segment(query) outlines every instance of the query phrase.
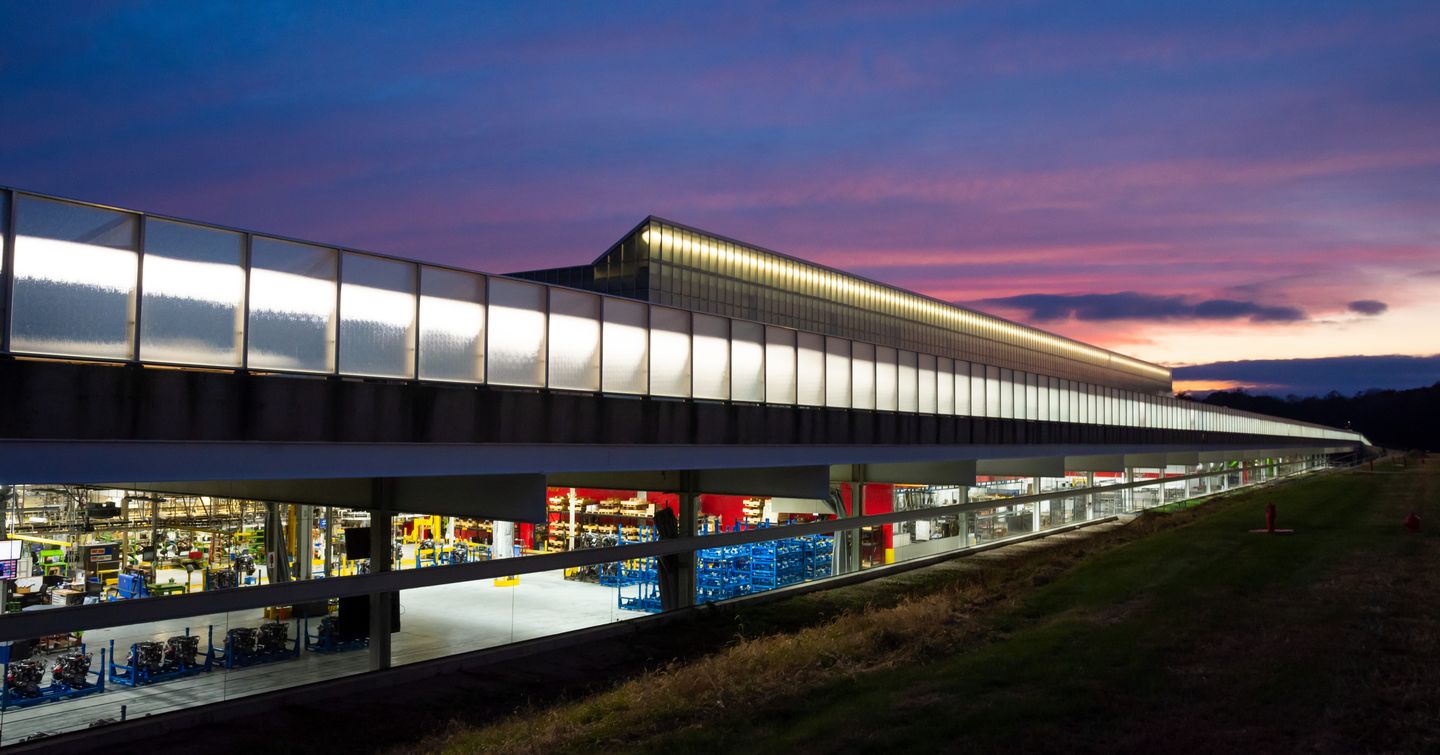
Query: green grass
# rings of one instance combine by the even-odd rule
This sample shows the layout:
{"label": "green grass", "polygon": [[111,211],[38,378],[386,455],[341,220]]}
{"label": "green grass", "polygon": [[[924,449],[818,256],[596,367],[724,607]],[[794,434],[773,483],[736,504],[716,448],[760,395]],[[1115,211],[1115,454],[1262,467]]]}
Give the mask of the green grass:
{"label": "green grass", "polygon": [[[1124,750],[1427,749],[1437,747],[1440,716],[1430,694],[1440,680],[1440,626],[1430,610],[1440,591],[1435,532],[1409,535],[1399,525],[1408,510],[1440,523],[1434,466],[1317,477],[1213,500],[1202,507],[1145,515],[1119,533],[968,568],[929,568],[858,591],[816,598],[807,611],[781,604],[751,618],[756,631],[724,650],[571,703],[525,711],[490,727],[457,726],[445,738],[425,743],[449,751],[540,751],[873,752],[953,750]],[[1299,530],[1294,536],[1253,535],[1269,502],[1277,504],[1281,526]],[[808,615],[812,618],[786,630],[787,611]],[[829,620],[815,624],[814,609],[823,602]]]}

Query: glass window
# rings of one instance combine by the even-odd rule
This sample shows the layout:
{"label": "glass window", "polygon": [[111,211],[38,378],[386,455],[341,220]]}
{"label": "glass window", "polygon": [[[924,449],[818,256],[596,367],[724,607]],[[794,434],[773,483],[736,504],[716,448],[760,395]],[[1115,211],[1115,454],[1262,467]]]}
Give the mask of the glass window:
{"label": "glass window", "polygon": [[600,297],[594,294],[553,287],[549,292],[549,313],[548,384],[550,388],[586,391],[600,390],[600,348],[601,336]]}
{"label": "glass window", "polygon": [[764,326],[758,323],[737,320],[731,322],[731,399],[738,401],[761,402],[765,400],[765,341]]}
{"label": "glass window", "polygon": [[691,342],[690,313],[686,311],[652,306],[650,312],[650,391],[652,395],[679,397],[689,397],[691,393]]}
{"label": "glass window", "polygon": [[153,218],[146,218],[140,356],[144,360],[238,368],[242,363],[245,282],[243,234]]}
{"label": "glass window", "polygon": [[138,223],[135,215],[19,194],[15,235],[11,327],[12,349],[19,351],[71,356],[127,359],[133,356],[134,301],[138,272]]}
{"label": "glass window", "polygon": [[766,330],[765,372],[766,392],[765,402],[776,404],[794,404],[796,400],[796,331],[767,325]]}
{"label": "glass window", "polygon": [[420,375],[421,379],[468,382],[483,382],[485,375],[485,277],[475,274],[423,266],[420,270]]}
{"label": "glass window", "polygon": [[641,302],[607,297],[603,305],[604,326],[602,354],[603,376],[603,390],[607,392],[644,395],[648,392],[648,306]]}
{"label": "glass window", "polygon": [[546,289],[542,286],[505,278],[493,277],[489,279],[488,306],[487,382],[500,385],[543,387],[546,383]]}
{"label": "glass window", "polygon": [[251,368],[323,372],[335,370],[335,336],[337,252],[332,249],[255,236],[251,244],[251,264],[248,363]]}
{"label": "glass window", "polygon": [[416,299],[416,266],[411,263],[346,252],[341,265],[340,372],[344,374],[407,378],[414,376],[414,358]]}
{"label": "glass window", "polygon": [[729,321],[725,318],[702,314],[693,314],[693,327],[694,378],[694,398],[724,400],[730,397],[730,364]]}

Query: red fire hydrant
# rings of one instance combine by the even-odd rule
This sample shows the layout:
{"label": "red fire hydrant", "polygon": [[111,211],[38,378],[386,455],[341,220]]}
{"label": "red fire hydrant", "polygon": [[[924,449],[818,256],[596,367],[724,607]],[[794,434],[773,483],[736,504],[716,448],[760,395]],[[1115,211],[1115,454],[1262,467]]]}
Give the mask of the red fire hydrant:
{"label": "red fire hydrant", "polygon": [[1266,532],[1273,534],[1275,531],[1276,517],[1276,506],[1272,503],[1268,503],[1265,508]]}
{"label": "red fire hydrant", "polygon": [[1412,512],[1404,519],[1404,528],[1411,532],[1420,532],[1420,519],[1416,513]]}

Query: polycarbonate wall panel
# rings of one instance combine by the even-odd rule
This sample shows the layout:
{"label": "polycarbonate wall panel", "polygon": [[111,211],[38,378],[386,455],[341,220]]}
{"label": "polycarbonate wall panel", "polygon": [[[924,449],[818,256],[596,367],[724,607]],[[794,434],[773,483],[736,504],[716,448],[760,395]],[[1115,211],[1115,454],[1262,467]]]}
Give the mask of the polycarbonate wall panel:
{"label": "polycarbonate wall panel", "polygon": [[876,373],[876,409],[883,411],[896,411],[898,406],[898,372],[897,353],[895,349],[889,347],[877,346],[875,355]]}
{"label": "polycarbonate wall panel", "polygon": [[338,252],[332,249],[255,236],[251,240],[251,275],[249,291],[248,351],[247,362],[251,368],[333,373],[335,366],[336,302]]}
{"label": "polycarbonate wall panel", "polygon": [[341,292],[339,338],[339,354],[340,372],[352,375],[405,378],[414,377],[417,270],[415,264],[346,252],[341,263]]}
{"label": "polycarbonate wall panel", "polygon": [[68,356],[126,359],[134,357],[133,326],[138,268],[138,219],[130,214],[22,195],[17,196],[11,322],[12,350]]}
{"label": "polycarbonate wall panel", "polygon": [[970,398],[971,410],[971,416],[980,417],[988,417],[988,392],[987,369],[985,365],[971,362],[971,394]]}
{"label": "polycarbonate wall panel", "polygon": [[826,406],[836,408],[849,408],[851,404],[852,367],[851,360],[851,342],[843,338],[827,337],[825,341],[826,393]]}
{"label": "polycarbonate wall panel", "polygon": [[875,345],[867,343],[856,342],[851,345],[852,384],[851,389],[851,404],[854,409],[874,410],[876,406],[876,390]]}
{"label": "polycarbonate wall panel", "polygon": [[602,388],[606,392],[643,395],[648,392],[648,305],[642,302],[625,299],[607,297],[603,302]]}
{"label": "polycarbonate wall panel", "polygon": [[1026,396],[1026,419],[1033,421],[1040,419],[1040,403],[1039,382],[1040,376],[1033,373],[1027,373]]}
{"label": "polycarbonate wall panel", "polygon": [[693,318],[693,392],[695,398],[725,400],[729,398],[730,384],[730,363],[729,320],[716,316],[694,313]]}
{"label": "polycarbonate wall panel", "polygon": [[486,280],[484,276],[463,272],[425,266],[420,267],[419,348],[420,379],[477,383],[485,380]]}
{"label": "polycarbonate wall panel", "polygon": [[765,401],[765,339],[764,326],[758,323],[736,320],[731,322],[731,399],[737,401],[761,402]]}
{"label": "polycarbonate wall panel", "polygon": [[691,393],[691,348],[690,313],[683,310],[652,306],[650,310],[650,379],[652,395],[676,397],[689,397]]}
{"label": "polycarbonate wall panel", "polygon": [[954,364],[953,360],[941,357],[936,359],[936,413],[943,415],[955,415],[955,381],[953,372]]}
{"label": "polycarbonate wall panel", "polygon": [[548,384],[550,388],[583,391],[596,391],[600,390],[601,350],[601,301],[598,295],[560,288],[549,288],[548,351]]}
{"label": "polycarbonate wall panel", "polygon": [[765,332],[766,345],[765,364],[766,402],[776,404],[794,404],[796,400],[796,333],[792,330],[766,325]]}
{"label": "polycarbonate wall panel", "polygon": [[814,406],[825,406],[825,345],[823,336],[801,331],[797,336],[797,403],[801,405]]}
{"label": "polycarbonate wall panel", "polygon": [[546,287],[505,278],[493,277],[489,279],[488,299],[487,383],[501,385],[543,387],[546,383]]}
{"label": "polycarbonate wall panel", "polygon": [[1063,422],[1074,422],[1074,417],[1073,411],[1074,403],[1074,395],[1072,382],[1063,378],[1060,382],[1059,396],[1060,406],[1060,420]]}
{"label": "polycarbonate wall panel", "polygon": [[936,359],[933,355],[919,354],[917,360],[917,403],[919,413],[935,414],[937,409],[936,371],[935,367]]}
{"label": "polycarbonate wall panel", "polygon": [[1015,419],[1015,388],[1013,371],[1007,368],[1000,368],[997,380],[1000,399],[997,416],[1006,419]]}
{"label": "polycarbonate wall panel", "polygon": [[916,352],[901,349],[898,353],[898,411],[905,412],[918,412],[918,361]]}
{"label": "polycarbonate wall panel", "polygon": [[150,218],[145,221],[140,360],[224,367],[241,367],[244,338],[245,287],[244,236],[239,233]]}
{"label": "polycarbonate wall panel", "polygon": [[962,416],[971,416],[973,412],[973,400],[971,394],[972,390],[971,363],[967,361],[956,361],[954,369],[955,373],[955,414]]}
{"label": "polycarbonate wall panel", "polygon": [[1000,368],[989,365],[984,365],[985,377],[984,391],[985,395],[985,417],[998,418],[1003,416],[1001,411],[1002,407],[1001,372]]}

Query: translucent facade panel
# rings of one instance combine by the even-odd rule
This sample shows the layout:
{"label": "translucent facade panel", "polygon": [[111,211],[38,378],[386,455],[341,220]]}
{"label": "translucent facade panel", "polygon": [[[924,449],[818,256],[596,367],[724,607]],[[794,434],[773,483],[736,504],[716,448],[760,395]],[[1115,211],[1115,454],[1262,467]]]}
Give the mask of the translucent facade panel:
{"label": "translucent facade panel", "polygon": [[737,320],[731,322],[731,399],[737,401],[763,402],[765,398],[765,343],[764,326],[758,323]]}
{"label": "translucent facade panel", "polygon": [[851,394],[853,408],[871,410],[876,409],[876,372],[875,359],[876,349],[873,344],[856,342],[852,344],[851,372],[852,376]]}
{"label": "translucent facade panel", "polygon": [[932,355],[919,354],[917,371],[918,387],[917,392],[919,412],[932,414],[937,412],[937,385],[935,364],[937,359]]}
{"label": "translucent facade panel", "polygon": [[599,391],[601,386],[601,298],[597,295],[560,288],[550,288],[549,293],[548,344],[548,384],[550,388],[585,391]]}
{"label": "translucent facade panel", "polygon": [[901,350],[898,353],[898,411],[907,412],[918,412],[918,361],[916,352]]}
{"label": "translucent facade panel", "polygon": [[140,355],[141,360],[227,367],[241,367],[244,336],[245,289],[244,236],[240,233],[150,218],[145,221],[145,245],[142,284]]}
{"label": "translucent facade panel", "polygon": [[943,415],[955,415],[955,381],[953,371],[954,361],[948,358],[941,357],[936,359],[936,413]]}
{"label": "translucent facade panel", "polygon": [[1040,396],[1039,395],[1039,382],[1040,376],[1033,373],[1027,373],[1026,384],[1026,419],[1033,421],[1039,419]]}
{"label": "translucent facade panel", "polygon": [[766,402],[776,404],[794,404],[796,400],[796,331],[766,325],[765,332],[766,345],[765,364]]}
{"label": "translucent facade panel", "polygon": [[417,269],[414,264],[347,252],[342,258],[339,339],[339,370],[342,374],[405,378],[414,377]]}
{"label": "translucent facade panel", "polygon": [[817,406],[825,406],[825,340],[823,336],[801,331],[797,336],[797,401],[800,405]]}
{"label": "translucent facade panel", "polygon": [[606,298],[603,302],[602,361],[602,390],[606,392],[642,395],[648,393],[648,306],[642,302],[616,298]]}
{"label": "translucent facade panel", "polygon": [[542,387],[546,384],[546,303],[547,293],[545,287],[506,278],[492,277],[489,281],[488,296],[487,383],[499,385]]}
{"label": "translucent facade panel", "polygon": [[19,195],[17,199],[13,270],[13,294],[11,314],[11,343],[14,350],[58,355],[124,359],[133,358],[133,326],[138,275],[138,220],[134,215],[69,203]]}
{"label": "translucent facade panel", "polygon": [[898,370],[897,353],[895,349],[883,346],[877,346],[875,358],[876,366],[876,409],[882,411],[896,411],[898,407]]}
{"label": "translucent facade panel", "polygon": [[251,368],[321,372],[334,372],[335,353],[338,253],[332,249],[254,236],[251,242],[251,273],[249,293],[248,348],[247,363]]}
{"label": "translucent facade panel", "polygon": [[967,361],[956,361],[954,366],[955,378],[955,415],[970,416],[973,412],[971,363]]}
{"label": "translucent facade panel", "polygon": [[988,385],[987,376],[988,370],[984,364],[971,363],[971,416],[982,417],[988,416]]}
{"label": "translucent facade panel", "polygon": [[1070,422],[1074,421],[1072,412],[1073,408],[1073,389],[1069,380],[1062,379],[1060,382],[1059,394],[1060,406],[1059,414],[1061,422]]}
{"label": "translucent facade panel", "polygon": [[1048,377],[1049,389],[1049,418],[1052,422],[1061,420],[1061,401],[1063,397],[1060,378]]}
{"label": "translucent facade panel", "polygon": [[985,395],[985,412],[984,416],[994,418],[1002,417],[1001,409],[1002,405],[1001,390],[1001,371],[998,367],[987,365],[984,367],[985,373],[984,391]]}
{"label": "translucent facade panel", "polygon": [[650,395],[678,397],[687,397],[691,396],[692,337],[690,326],[690,313],[686,311],[652,306],[650,310]]}
{"label": "translucent facade panel", "polygon": [[727,400],[730,396],[730,363],[729,320],[715,316],[696,313],[692,315],[693,345],[693,397],[703,399]]}
{"label": "translucent facade panel", "polygon": [[997,416],[1007,419],[1016,419],[1015,406],[1015,391],[1014,371],[1002,367],[999,371],[998,383],[1000,398],[999,412]]}
{"label": "translucent facade panel", "polygon": [[485,376],[486,278],[480,275],[426,266],[421,266],[420,273],[419,367],[421,379],[466,382],[484,382]]}
{"label": "translucent facade panel", "polygon": [[826,406],[834,408],[849,408],[851,404],[851,388],[853,373],[851,358],[851,342],[844,338],[827,337],[825,341],[826,385]]}

